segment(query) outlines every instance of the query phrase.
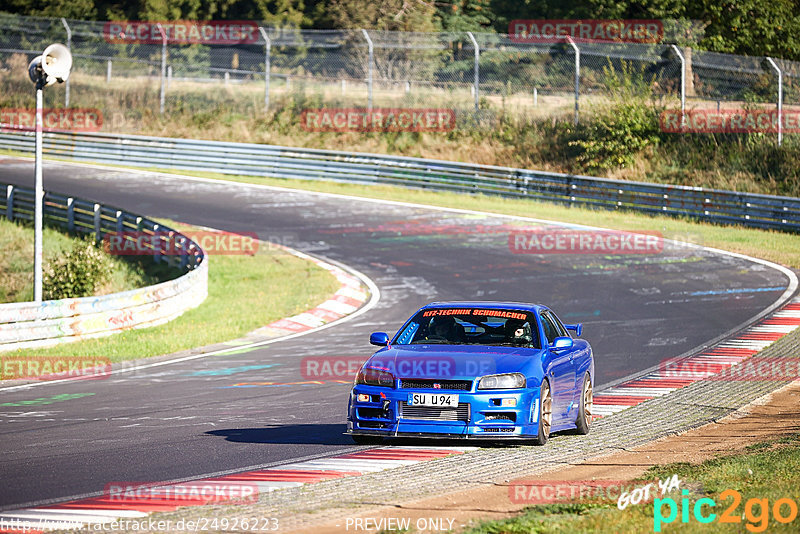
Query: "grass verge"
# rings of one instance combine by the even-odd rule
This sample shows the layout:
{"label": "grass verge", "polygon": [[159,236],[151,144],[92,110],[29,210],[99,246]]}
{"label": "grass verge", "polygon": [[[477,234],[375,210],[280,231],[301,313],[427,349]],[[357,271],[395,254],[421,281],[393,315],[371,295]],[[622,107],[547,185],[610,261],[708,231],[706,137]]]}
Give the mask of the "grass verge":
{"label": "grass verge", "polygon": [[[32,225],[9,221],[3,217],[0,221],[0,277],[0,303],[33,301],[33,265],[34,233]],[[164,273],[158,270],[149,268],[143,262],[129,261],[109,255],[107,257],[113,268],[111,278],[96,291],[94,295],[103,295],[142,287],[162,281]],[[43,264],[45,273],[49,263],[71,249],[77,237],[46,226],[43,230]]]}
{"label": "grass verge", "polygon": [[[682,482],[680,488],[690,490],[687,496],[674,491],[663,497],[674,499],[677,515],[671,522],[658,525],[654,516],[669,517],[669,505],[652,502],[630,506],[620,511],[615,502],[597,500],[532,506],[513,518],[482,522],[466,530],[464,534],[506,534],[529,533],[534,534],[616,532],[622,533],[669,532],[703,533],[714,532],[797,532],[800,521],[798,517],[798,488],[800,484],[800,433],[790,436],[749,446],[745,452],[716,458],[697,465],[682,463],[653,467],[641,477],[640,481],[666,480],[676,473]],[[714,519],[706,524],[700,523],[695,516],[695,504],[702,498],[712,499],[716,505],[712,508],[706,500],[700,510],[705,517],[715,514]],[[784,520],[794,516],[792,520],[785,523],[776,520],[775,503],[782,499],[777,512]],[[688,514],[684,522],[681,500],[687,498],[686,507]],[[735,495],[722,494],[727,490],[735,490],[740,496],[740,502],[736,502]],[[732,522],[722,522],[723,515],[727,512]]]}
{"label": "grass verge", "polygon": [[[331,274],[309,262],[282,251],[262,246],[254,256],[212,256],[209,263],[209,296],[200,306],[163,325],[139,330],[130,330],[108,337],[81,341],[35,351],[36,356],[71,356],[108,358],[113,362],[155,356],[234,339],[278,319],[304,311],[325,300],[339,288],[338,282]],[[165,222],[175,228],[188,229],[185,225]]]}

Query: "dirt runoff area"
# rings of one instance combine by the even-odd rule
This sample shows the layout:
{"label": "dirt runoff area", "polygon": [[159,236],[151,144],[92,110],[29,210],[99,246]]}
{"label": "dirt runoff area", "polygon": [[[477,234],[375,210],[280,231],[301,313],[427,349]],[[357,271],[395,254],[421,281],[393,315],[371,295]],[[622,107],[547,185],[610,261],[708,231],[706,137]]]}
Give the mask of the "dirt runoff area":
{"label": "dirt runoff area", "polygon": [[716,422],[677,435],[669,436],[633,449],[598,458],[576,465],[505,482],[420,500],[400,503],[390,507],[384,506],[361,512],[348,519],[322,523],[301,532],[309,534],[337,534],[343,532],[388,532],[402,530],[407,524],[411,532],[459,532],[472,521],[511,517],[532,503],[529,498],[511,499],[517,486],[524,485],[554,492],[575,486],[572,482],[592,481],[592,485],[602,486],[604,480],[609,483],[629,480],[640,476],[651,466],[678,462],[699,463],[718,456],[731,454],[753,444],[771,440],[800,432],[800,379],[741,408]]}

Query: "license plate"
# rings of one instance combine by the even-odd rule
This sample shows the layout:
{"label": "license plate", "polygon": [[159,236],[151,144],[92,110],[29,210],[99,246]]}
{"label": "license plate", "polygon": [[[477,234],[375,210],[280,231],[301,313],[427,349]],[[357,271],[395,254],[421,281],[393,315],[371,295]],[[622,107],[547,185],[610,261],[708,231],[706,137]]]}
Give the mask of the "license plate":
{"label": "license plate", "polygon": [[413,406],[440,407],[444,407],[457,408],[459,403],[459,395],[455,394],[437,394],[415,393],[410,393],[408,396],[408,405]]}

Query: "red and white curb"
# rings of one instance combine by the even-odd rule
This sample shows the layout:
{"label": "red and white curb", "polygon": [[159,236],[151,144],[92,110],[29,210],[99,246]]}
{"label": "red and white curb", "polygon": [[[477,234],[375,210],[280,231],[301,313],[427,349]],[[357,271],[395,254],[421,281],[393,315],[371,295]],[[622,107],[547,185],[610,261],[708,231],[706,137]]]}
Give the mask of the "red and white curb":
{"label": "red and white curb", "polygon": [[362,280],[337,266],[301,252],[287,247],[278,247],[289,253],[308,261],[329,272],[337,279],[341,286],[332,297],[314,308],[293,316],[281,319],[258,329],[255,333],[272,337],[280,337],[307,331],[337,320],[351,314],[360,308],[369,300],[370,296],[368,292],[364,290]]}
{"label": "red and white curb", "polygon": [[[321,481],[365,474],[436,459],[477,449],[474,447],[426,447],[379,448],[363,450],[330,457],[314,459],[270,468],[153,487],[144,494],[134,491],[130,497],[124,493],[79,499],[53,505],[27,508],[0,513],[0,532],[42,532],[55,529],[76,529],[124,520],[140,520],[155,512],[170,512],[182,507],[224,503],[203,498],[204,490],[225,487],[228,494],[237,492],[230,489],[238,487],[252,490],[255,485],[258,495],[290,487],[296,487]],[[184,494],[187,487],[197,490],[191,495]],[[239,494],[248,493],[240,490]]]}
{"label": "red and white curb", "polygon": [[700,380],[708,378],[746,360],[776,341],[800,327],[800,298],[795,298],[787,305],[767,318],[747,328],[732,338],[726,340],[677,364],[679,368],[684,367],[690,370],[670,370],[668,366],[597,393],[592,401],[595,416],[608,416],[651,399],[662,396]]}

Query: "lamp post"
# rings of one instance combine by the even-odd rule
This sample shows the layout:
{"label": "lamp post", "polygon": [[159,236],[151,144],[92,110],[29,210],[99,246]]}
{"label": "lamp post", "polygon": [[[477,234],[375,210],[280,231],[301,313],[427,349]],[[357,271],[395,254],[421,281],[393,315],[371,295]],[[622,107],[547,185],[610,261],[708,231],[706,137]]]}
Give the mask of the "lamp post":
{"label": "lamp post", "polygon": [[43,200],[42,163],[43,97],[43,88],[56,82],[61,83],[68,79],[72,65],[72,56],[68,48],[60,44],[52,44],[45,49],[42,55],[33,59],[28,67],[29,77],[35,86],[36,92],[35,156],[34,242],[34,300],[37,304],[42,302],[42,282]]}

